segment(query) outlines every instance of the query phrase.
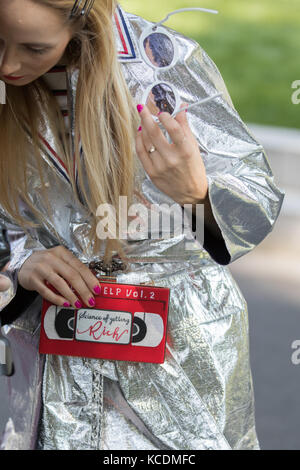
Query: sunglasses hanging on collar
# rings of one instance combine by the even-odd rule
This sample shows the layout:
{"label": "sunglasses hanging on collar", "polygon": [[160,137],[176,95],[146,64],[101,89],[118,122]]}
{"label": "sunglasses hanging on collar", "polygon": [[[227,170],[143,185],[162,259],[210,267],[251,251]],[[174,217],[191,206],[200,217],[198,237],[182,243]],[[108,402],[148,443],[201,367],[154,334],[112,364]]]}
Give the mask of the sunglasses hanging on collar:
{"label": "sunglasses hanging on collar", "polygon": [[184,12],[197,11],[215,14],[219,11],[196,7],[194,8],[184,8],[171,12],[162,20],[148,27],[141,35],[139,41],[139,47],[142,58],[154,72],[154,81],[143,93],[141,104],[147,105],[155,120],[159,122],[157,117],[160,112],[167,112],[174,117],[180,112],[185,109],[189,109],[215,99],[222,95],[222,93],[217,93],[211,96],[205,96],[194,103],[189,103],[186,108],[180,109],[181,101],[178,91],[174,85],[168,81],[159,78],[160,74],[173,68],[178,61],[179,55],[178,46],[174,35],[162,26],[172,15]]}

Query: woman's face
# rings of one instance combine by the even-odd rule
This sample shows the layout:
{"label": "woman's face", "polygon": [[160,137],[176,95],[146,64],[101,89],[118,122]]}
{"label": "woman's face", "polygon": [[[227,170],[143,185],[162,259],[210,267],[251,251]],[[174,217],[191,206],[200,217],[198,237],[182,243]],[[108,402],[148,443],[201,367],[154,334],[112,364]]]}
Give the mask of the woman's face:
{"label": "woman's face", "polygon": [[[29,0],[0,0],[0,79],[8,84],[18,86],[23,86],[32,82],[41,76],[58,63],[63,56],[66,48],[73,35],[71,28],[64,25],[63,20],[58,12],[53,9],[34,3]],[[19,77],[23,77],[13,80],[6,76]]]}

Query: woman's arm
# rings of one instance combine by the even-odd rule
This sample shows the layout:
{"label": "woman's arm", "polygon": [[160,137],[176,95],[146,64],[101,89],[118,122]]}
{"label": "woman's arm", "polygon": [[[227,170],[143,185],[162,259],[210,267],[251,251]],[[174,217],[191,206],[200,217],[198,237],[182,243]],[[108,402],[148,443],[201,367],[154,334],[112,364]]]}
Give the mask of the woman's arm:
{"label": "woman's arm", "polygon": [[[228,251],[221,231],[214,217],[208,193],[206,197],[202,204],[204,204],[204,230],[203,247],[217,263],[223,265],[227,265],[230,263],[231,257]],[[196,207],[194,204],[192,215],[192,231],[196,234]]]}
{"label": "woman's arm", "polygon": [[[0,258],[1,274],[9,280],[10,286],[9,291],[2,294],[2,302],[0,302],[0,312],[2,324],[11,323],[23,313],[35,299],[38,293],[34,291],[29,291],[23,288],[18,282],[18,274],[23,264],[27,259],[35,250],[45,249],[38,241],[33,239],[30,235],[23,232],[21,228],[13,224],[6,218],[2,218],[1,221],[2,228],[0,232]],[[13,250],[8,233],[8,229],[12,229],[20,234],[18,241]]]}
{"label": "woman's arm", "polygon": [[[168,113],[159,114],[159,121],[170,137],[171,143],[165,138],[159,127],[154,121],[146,107],[139,107],[141,118],[141,129],[137,137],[137,152],[145,170],[156,187],[180,205],[201,203],[205,205],[205,228],[204,247],[215,260],[221,264],[231,263],[256,247],[272,230],[280,212],[284,197],[284,193],[277,185],[262,145],[258,143],[240,117],[233,105],[222,77],[216,66],[199,45],[196,45],[181,70],[182,79],[179,85],[190,101],[199,99],[199,95],[205,90],[205,94],[212,96],[221,91],[223,95],[205,105],[193,108],[186,113],[178,113],[174,120]],[[149,150],[153,145],[156,151],[150,155]],[[179,82],[174,71],[174,83]],[[197,240],[202,244],[203,240]]]}

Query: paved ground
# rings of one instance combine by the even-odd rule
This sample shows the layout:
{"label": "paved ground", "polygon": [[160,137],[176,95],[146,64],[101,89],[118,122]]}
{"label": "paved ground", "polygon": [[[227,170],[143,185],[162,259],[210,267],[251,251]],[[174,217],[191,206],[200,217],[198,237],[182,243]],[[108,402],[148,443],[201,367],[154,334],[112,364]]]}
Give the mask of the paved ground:
{"label": "paved ground", "polygon": [[[293,233],[295,243],[297,238],[294,221],[284,216],[279,221],[275,232],[250,254],[232,264],[231,270],[241,289],[248,303],[250,338],[250,354],[252,369],[256,402],[256,415],[258,436],[263,449],[300,449],[300,396],[299,392],[300,382],[300,365],[293,364],[291,357],[294,350],[290,347],[295,340],[300,340],[300,262],[300,251],[297,243],[289,244],[289,233]],[[299,241],[300,231],[299,223],[297,232]]]}

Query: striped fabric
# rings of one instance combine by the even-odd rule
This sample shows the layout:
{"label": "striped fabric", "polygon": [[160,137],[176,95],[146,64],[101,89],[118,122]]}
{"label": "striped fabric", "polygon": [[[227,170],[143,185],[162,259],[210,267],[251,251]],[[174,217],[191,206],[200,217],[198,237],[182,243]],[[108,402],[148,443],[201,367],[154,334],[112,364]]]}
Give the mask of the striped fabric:
{"label": "striped fabric", "polygon": [[[70,130],[68,103],[67,77],[65,65],[57,65],[44,74],[43,77],[46,83],[56,98],[64,119],[67,136],[69,136]],[[71,184],[67,169],[64,163],[60,157],[55,151],[47,140],[40,134],[40,148],[61,176],[70,184]],[[84,204],[78,182],[78,175],[77,166],[74,159],[74,174],[79,200]],[[79,148],[80,158],[82,159],[83,154],[81,142],[79,137]]]}
{"label": "striped fabric", "polygon": [[56,98],[62,113],[64,120],[66,128],[66,132],[69,132],[68,106],[67,95],[66,67],[66,65],[60,65],[54,67],[47,72],[43,77],[49,88],[53,94]]}

